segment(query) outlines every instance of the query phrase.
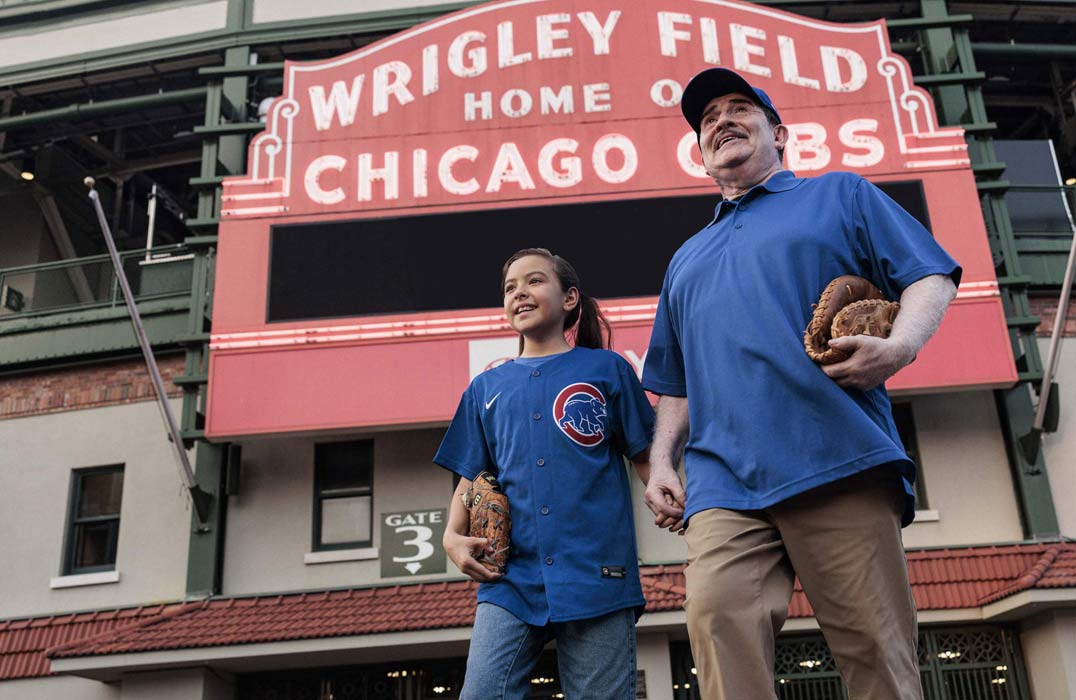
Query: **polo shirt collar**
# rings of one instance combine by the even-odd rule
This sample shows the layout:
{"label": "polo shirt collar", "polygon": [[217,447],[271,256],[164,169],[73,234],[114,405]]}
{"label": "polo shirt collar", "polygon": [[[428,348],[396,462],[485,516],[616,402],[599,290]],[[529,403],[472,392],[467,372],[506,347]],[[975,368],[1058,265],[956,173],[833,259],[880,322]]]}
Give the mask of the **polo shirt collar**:
{"label": "polo shirt collar", "polygon": [[[759,189],[773,193],[786,191],[792,189],[798,185],[801,179],[796,177],[792,171],[786,170],[780,170],[772,175],[766,182],[753,187],[737,201],[743,201]],[[709,225],[716,223],[727,203],[729,207],[734,206],[733,201],[722,198],[715,206],[715,214]]]}
{"label": "polo shirt collar", "polygon": [[800,180],[792,171],[786,170],[781,170],[776,173],[760,186],[770,192],[782,192],[794,188]]}

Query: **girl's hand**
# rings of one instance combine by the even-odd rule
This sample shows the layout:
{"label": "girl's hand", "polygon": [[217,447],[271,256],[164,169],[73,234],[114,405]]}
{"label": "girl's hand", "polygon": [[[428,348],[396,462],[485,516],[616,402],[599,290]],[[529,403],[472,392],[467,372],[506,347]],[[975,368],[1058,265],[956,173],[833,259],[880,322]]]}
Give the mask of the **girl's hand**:
{"label": "girl's hand", "polygon": [[476,560],[475,556],[480,556],[484,553],[492,554],[493,550],[488,538],[473,538],[447,530],[443,539],[443,543],[446,553],[460,571],[472,579],[479,582],[491,582],[502,578],[503,574],[491,572]]}

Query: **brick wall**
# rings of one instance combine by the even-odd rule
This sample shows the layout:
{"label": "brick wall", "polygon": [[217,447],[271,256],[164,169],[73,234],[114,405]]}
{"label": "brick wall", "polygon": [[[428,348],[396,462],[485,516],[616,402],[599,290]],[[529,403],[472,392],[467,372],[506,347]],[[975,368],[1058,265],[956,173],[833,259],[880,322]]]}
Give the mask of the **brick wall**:
{"label": "brick wall", "polygon": [[[155,398],[151,380],[142,360],[137,359],[27,374],[0,378],[0,420],[26,416],[147,401]],[[184,359],[181,354],[157,359],[169,396],[179,397],[182,391],[170,381],[172,377],[184,373]]]}
{"label": "brick wall", "polygon": [[[1036,331],[1039,336],[1049,337],[1052,332],[1058,305],[1059,293],[1051,296],[1029,296],[1031,314],[1041,317],[1041,322]],[[1064,337],[1076,337],[1076,296],[1070,296],[1070,301],[1063,332]]]}

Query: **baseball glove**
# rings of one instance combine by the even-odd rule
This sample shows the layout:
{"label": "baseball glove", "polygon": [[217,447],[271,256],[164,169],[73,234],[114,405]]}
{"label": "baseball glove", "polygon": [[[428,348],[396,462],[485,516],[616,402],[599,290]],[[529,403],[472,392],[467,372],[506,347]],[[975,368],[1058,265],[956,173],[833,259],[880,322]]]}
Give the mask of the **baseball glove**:
{"label": "baseball glove", "polygon": [[510,547],[511,520],[508,500],[496,478],[488,472],[483,471],[473,480],[471,485],[463,496],[464,503],[470,512],[469,537],[487,538],[494,550],[491,554],[484,552],[477,560],[487,569],[496,573],[505,573]]}
{"label": "baseball glove", "polygon": [[807,354],[815,362],[824,365],[833,364],[848,359],[849,355],[835,348],[828,347],[828,341],[833,338],[862,334],[888,339],[892,329],[892,324],[900,308],[899,302],[886,301],[881,291],[869,281],[861,277],[848,275],[836,278],[827,285],[814,309],[813,316],[804,333],[804,343]]}

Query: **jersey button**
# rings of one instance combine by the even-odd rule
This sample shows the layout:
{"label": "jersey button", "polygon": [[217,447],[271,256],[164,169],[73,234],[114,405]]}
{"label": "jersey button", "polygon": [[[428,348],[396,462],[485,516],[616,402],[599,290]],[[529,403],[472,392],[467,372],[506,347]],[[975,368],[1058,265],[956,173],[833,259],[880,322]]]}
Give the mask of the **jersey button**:
{"label": "jersey button", "polygon": [[552,565],[554,561],[552,557],[546,557],[545,560],[545,564],[548,565]]}
{"label": "jersey button", "polygon": [[540,458],[536,460],[537,466],[542,467],[546,464],[544,458]]}
{"label": "jersey button", "polygon": [[541,514],[545,515],[549,515],[550,510],[547,506],[543,506],[540,510]]}
{"label": "jersey button", "polygon": [[736,229],[742,229],[743,225],[742,223],[737,223],[735,226]]}
{"label": "jersey button", "polygon": [[532,371],[532,376],[535,377],[539,377],[541,373],[540,370],[536,369]]}
{"label": "jersey button", "polygon": [[536,422],[537,421],[541,419],[541,414],[536,412],[536,413],[533,414],[533,418]]}

